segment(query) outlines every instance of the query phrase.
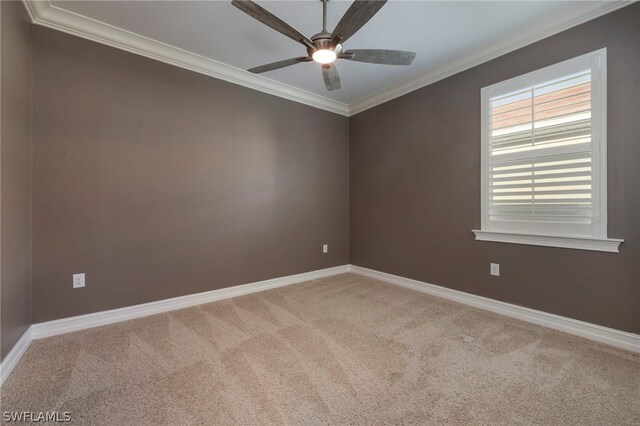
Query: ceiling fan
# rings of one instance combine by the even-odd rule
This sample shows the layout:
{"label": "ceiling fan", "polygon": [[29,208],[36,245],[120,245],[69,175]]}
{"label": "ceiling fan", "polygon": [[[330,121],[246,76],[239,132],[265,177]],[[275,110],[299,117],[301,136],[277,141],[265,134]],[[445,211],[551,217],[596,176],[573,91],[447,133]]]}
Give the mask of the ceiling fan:
{"label": "ceiling fan", "polygon": [[254,2],[249,0],[233,0],[232,4],[245,13],[284,35],[304,45],[307,50],[307,55],[276,62],[252,68],[247,71],[254,73],[261,73],[304,62],[314,61],[322,65],[322,73],[325,85],[328,91],[340,89],[341,85],[337,69],[333,63],[336,59],[340,59],[377,64],[400,65],[410,65],[417,53],[407,51],[372,49],[355,49],[343,51],[342,44],[370,20],[384,5],[387,0],[356,0],[345,13],[333,31],[329,33],[326,28],[327,14],[327,0],[320,0],[323,4],[323,28],[321,32],[309,38],[270,12]]}

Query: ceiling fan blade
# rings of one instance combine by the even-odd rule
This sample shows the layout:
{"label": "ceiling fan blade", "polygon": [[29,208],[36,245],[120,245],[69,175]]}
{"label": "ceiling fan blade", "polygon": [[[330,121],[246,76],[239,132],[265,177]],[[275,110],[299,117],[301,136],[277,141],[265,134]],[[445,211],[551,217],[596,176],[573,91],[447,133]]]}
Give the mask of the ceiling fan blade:
{"label": "ceiling fan blade", "polygon": [[356,0],[345,13],[335,28],[331,36],[333,43],[342,43],[352,36],[354,34],[372,18],[384,5],[387,0]]}
{"label": "ceiling fan blade", "polygon": [[339,75],[336,68],[334,64],[323,64],[322,67],[322,72],[325,85],[328,91],[336,90],[341,88],[341,84]]}
{"label": "ceiling fan blade", "polygon": [[271,63],[249,69],[247,70],[252,73],[256,73],[256,74],[278,69],[299,63],[311,61],[312,59],[308,57],[299,57],[297,58],[293,58]]}
{"label": "ceiling fan blade", "polygon": [[399,65],[410,65],[413,61],[416,55],[416,52],[393,50],[371,49],[352,49],[354,50],[349,50],[339,55],[340,58],[354,61],[378,64]]}
{"label": "ceiling fan blade", "polygon": [[313,47],[312,41],[307,37],[278,17],[252,1],[246,0],[233,0],[232,3],[235,7],[259,21],[286,36],[309,47]]}

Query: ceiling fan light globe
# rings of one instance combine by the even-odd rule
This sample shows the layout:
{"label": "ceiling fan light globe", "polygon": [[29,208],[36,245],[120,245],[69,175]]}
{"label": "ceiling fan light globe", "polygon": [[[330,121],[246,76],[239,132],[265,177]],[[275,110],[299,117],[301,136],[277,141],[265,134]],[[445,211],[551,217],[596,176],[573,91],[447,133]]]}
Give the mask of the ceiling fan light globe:
{"label": "ceiling fan light globe", "polygon": [[331,63],[335,61],[337,57],[337,53],[333,50],[327,49],[321,49],[315,51],[312,55],[313,60],[321,64],[327,64]]}

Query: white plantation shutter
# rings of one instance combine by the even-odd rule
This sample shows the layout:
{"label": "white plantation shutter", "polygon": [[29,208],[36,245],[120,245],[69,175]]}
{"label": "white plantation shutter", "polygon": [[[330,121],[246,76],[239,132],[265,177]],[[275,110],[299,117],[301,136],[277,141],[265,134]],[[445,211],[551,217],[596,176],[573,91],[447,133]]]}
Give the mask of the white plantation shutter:
{"label": "white plantation shutter", "polygon": [[592,237],[606,236],[606,206],[602,189],[606,176],[602,162],[606,113],[603,99],[604,51],[598,51],[483,89],[483,230],[542,235],[574,235]]}

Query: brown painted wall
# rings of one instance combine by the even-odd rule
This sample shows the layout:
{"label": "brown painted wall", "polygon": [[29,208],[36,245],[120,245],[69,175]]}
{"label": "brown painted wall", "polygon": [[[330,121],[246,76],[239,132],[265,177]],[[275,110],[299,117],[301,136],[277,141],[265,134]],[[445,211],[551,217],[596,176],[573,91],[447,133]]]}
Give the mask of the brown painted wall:
{"label": "brown painted wall", "polygon": [[1,230],[0,265],[1,296],[0,317],[0,358],[4,358],[31,323],[31,158],[32,68],[31,25],[21,2],[8,2],[0,1],[1,29],[1,104],[0,108],[1,174],[0,226]]}
{"label": "brown painted wall", "polygon": [[[350,118],[351,263],[358,265],[516,304],[640,334],[640,4],[636,4],[461,73]],[[619,254],[615,254],[475,241],[471,230],[480,228],[480,88],[604,47],[608,47],[608,156],[609,236],[626,239]],[[501,277],[489,277],[489,262],[501,263]]]}
{"label": "brown painted wall", "polygon": [[[44,28],[35,28],[33,215],[34,243],[34,323],[157,300],[345,264],[349,263],[348,232],[348,118],[237,86]],[[72,290],[72,273],[86,272],[87,287]],[[329,254],[322,255],[322,243],[329,243]]]}

